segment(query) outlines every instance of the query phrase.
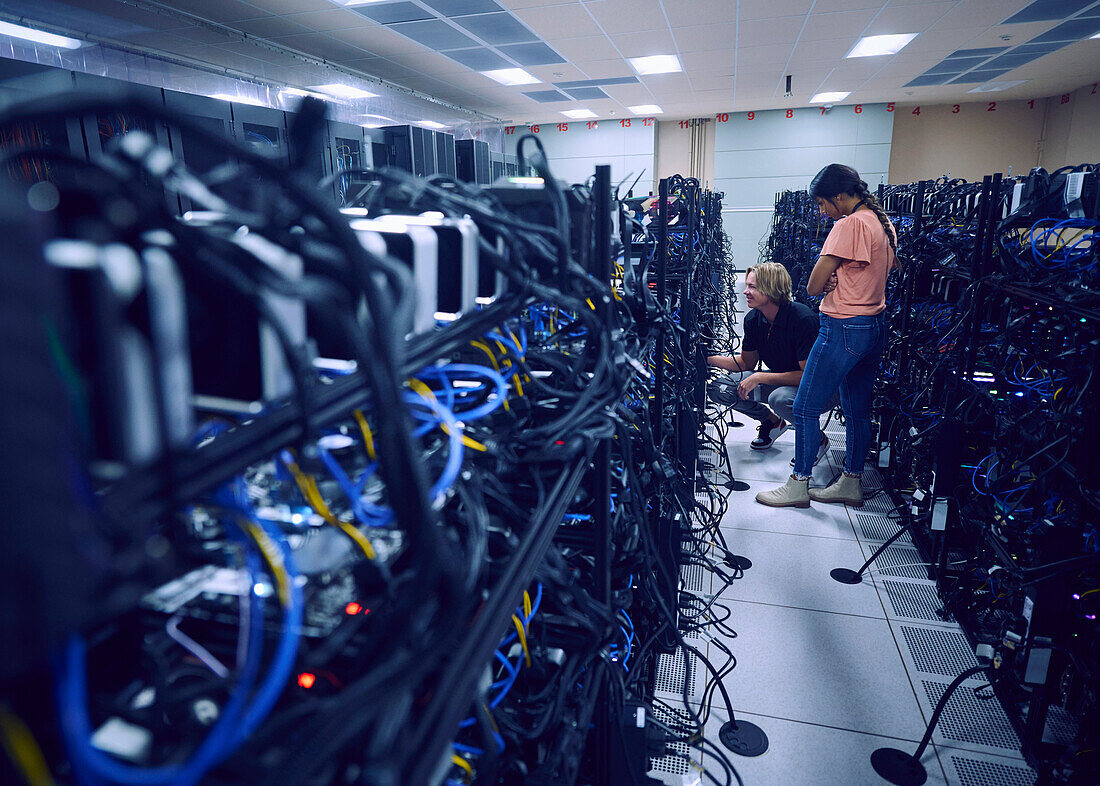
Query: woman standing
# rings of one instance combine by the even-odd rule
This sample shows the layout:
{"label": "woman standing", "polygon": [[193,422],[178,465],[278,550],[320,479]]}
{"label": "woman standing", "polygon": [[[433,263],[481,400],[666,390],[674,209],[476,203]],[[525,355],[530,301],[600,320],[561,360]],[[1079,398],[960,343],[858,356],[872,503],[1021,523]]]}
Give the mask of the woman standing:
{"label": "woman standing", "polygon": [[[862,506],[861,477],[871,435],[870,412],[873,386],[885,342],[885,289],[888,273],[896,265],[896,232],[884,211],[854,168],[832,163],[817,174],[808,189],[823,214],[836,220],[807,283],[808,294],[827,293],[820,306],[820,331],[808,359],[793,406],[796,441],[794,472],[783,487],[757,494],[757,502],[773,507],[810,507],[810,500]],[[823,489],[807,488],[821,436],[818,418],[838,388],[846,421],[846,454],[844,471],[835,484]]]}

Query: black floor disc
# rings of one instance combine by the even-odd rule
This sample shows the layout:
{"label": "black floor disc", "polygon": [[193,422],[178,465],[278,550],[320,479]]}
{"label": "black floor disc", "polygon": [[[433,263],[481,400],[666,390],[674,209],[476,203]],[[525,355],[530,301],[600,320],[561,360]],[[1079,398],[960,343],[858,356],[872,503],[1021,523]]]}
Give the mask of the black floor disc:
{"label": "black floor disc", "polygon": [[749,484],[741,481],[734,480],[724,484],[727,488],[733,491],[745,491],[749,489]]}
{"label": "black floor disc", "polygon": [[926,782],[927,774],[922,764],[911,755],[900,750],[891,748],[879,748],[871,756],[871,763],[876,772],[884,779],[897,786],[920,786]]}
{"label": "black floor disc", "polygon": [[748,757],[758,756],[767,751],[769,744],[766,734],[759,726],[744,720],[738,720],[734,723],[727,722],[720,727],[719,738],[723,745],[736,754]]}
{"label": "black floor disc", "polygon": [[727,559],[727,564],[734,569],[745,571],[751,568],[753,564],[749,558],[738,555],[732,555]]}
{"label": "black floor disc", "polygon": [[830,576],[838,582],[851,585],[860,584],[862,581],[862,576],[849,568],[836,568],[830,571]]}

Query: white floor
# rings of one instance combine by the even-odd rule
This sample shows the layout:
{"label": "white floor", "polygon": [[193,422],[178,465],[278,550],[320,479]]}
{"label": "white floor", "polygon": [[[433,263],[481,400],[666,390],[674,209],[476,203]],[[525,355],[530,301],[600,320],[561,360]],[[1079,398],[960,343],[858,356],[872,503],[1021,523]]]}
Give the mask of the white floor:
{"label": "white floor", "polygon": [[[957,625],[939,620],[933,582],[927,579],[911,541],[904,537],[882,555],[861,585],[842,585],[828,576],[833,567],[857,569],[898,526],[884,515],[893,505],[883,492],[858,509],[813,503],[809,510],[767,508],[754,502],[755,492],[776,486],[789,476],[795,434],[788,430],[769,451],[752,451],[748,444],[756,435],[755,422],[738,415],[744,426],[730,430],[726,446],[736,478],[749,484],[749,491],[733,492],[721,528],[732,551],[754,562],[743,578],[721,591],[715,603],[728,608],[736,639],[714,633],[737,657],[737,667],[723,680],[737,716],[756,723],[767,733],[771,747],[760,757],[729,756],[746,786],[875,786],[886,783],[872,769],[869,757],[876,748],[887,746],[914,752],[941,692],[956,675],[976,662]],[[950,700],[923,760],[930,784],[957,786],[1033,786],[1035,775],[1020,758],[1017,739],[996,700],[983,700],[980,678],[964,684]],[[655,760],[650,776],[677,786],[725,782],[720,767],[708,767],[718,780],[709,780],[686,762],[685,753],[699,763],[700,752],[677,743],[674,756]],[[683,663],[678,653],[660,656],[657,696],[672,706],[682,706]],[[834,423],[827,430],[833,447],[815,471],[814,485],[827,485],[843,464],[844,430]],[[709,600],[724,584],[707,570],[684,568],[684,588]],[[718,729],[728,718],[720,695],[715,693],[704,735],[719,746]],[[696,709],[710,676],[697,664],[689,694]],[[688,639],[718,665],[724,658],[705,637]],[[865,493],[882,482],[873,469],[864,475]]]}

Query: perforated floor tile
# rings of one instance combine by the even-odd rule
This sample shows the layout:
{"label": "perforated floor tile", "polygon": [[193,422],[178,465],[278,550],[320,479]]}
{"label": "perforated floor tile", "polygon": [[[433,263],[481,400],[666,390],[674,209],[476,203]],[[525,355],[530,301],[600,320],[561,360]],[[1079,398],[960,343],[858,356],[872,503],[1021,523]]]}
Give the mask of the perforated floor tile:
{"label": "perforated floor tile", "polygon": [[992,760],[985,758],[980,759],[964,755],[941,751],[940,755],[952,784],[959,786],[1034,786],[1036,779],[1035,772],[1022,764],[1011,764]]}
{"label": "perforated floor tile", "polygon": [[[855,511],[853,515],[860,537],[865,540],[885,542],[901,527],[899,522],[882,515]],[[907,531],[894,543],[905,544],[912,544],[912,539]]]}
{"label": "perforated floor tile", "polygon": [[927,565],[917,549],[900,546],[890,546],[876,558],[875,565],[877,572],[883,575],[904,577],[916,579],[927,579]]}
{"label": "perforated floor tile", "polygon": [[942,604],[932,583],[921,583],[888,579],[883,579],[880,584],[885,590],[895,617],[913,619],[939,623],[945,623],[936,612]]}
{"label": "perforated floor tile", "polygon": [[[965,743],[1000,749],[1018,755],[1020,746],[1019,740],[999,701],[995,698],[980,698],[973,689],[983,683],[979,680],[966,682],[952,694],[945,707],[934,734],[934,739],[939,738],[949,743]],[[934,707],[947,688],[947,683],[924,678],[921,683],[930,707]],[[986,688],[981,691],[982,696],[990,696],[990,690]]]}
{"label": "perforated floor tile", "polygon": [[951,678],[978,664],[977,660],[964,635],[958,631],[907,625],[899,625],[904,641],[916,667],[921,673],[938,675]]}

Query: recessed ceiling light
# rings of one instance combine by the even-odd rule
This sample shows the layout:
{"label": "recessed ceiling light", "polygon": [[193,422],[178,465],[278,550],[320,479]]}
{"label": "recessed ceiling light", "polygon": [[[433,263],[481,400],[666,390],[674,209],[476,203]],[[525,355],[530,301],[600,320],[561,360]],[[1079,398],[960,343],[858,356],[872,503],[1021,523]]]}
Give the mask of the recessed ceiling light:
{"label": "recessed ceiling light", "polygon": [[78,49],[84,44],[79,40],[5,22],[0,22],[0,35],[4,35],[56,47],[67,49]]}
{"label": "recessed ceiling light", "polygon": [[1100,33],[1097,33],[1089,37],[1091,39],[1100,39]]}
{"label": "recessed ceiling light", "polygon": [[313,97],[322,100],[331,100],[332,97],[318,92],[295,88],[284,88],[279,91],[281,95],[286,95],[300,97]]}
{"label": "recessed ceiling light", "polygon": [[641,105],[637,106],[626,107],[632,113],[640,115],[662,114],[664,112],[659,105]]}
{"label": "recessed ceiling light", "polygon": [[364,5],[373,3],[382,2],[382,0],[336,0],[343,5],[348,7],[353,6]]}
{"label": "recessed ceiling light", "polygon": [[313,89],[331,96],[339,98],[352,99],[363,99],[367,98],[378,97],[378,94],[372,93],[365,90],[347,85],[336,83],[330,84],[314,86]]}
{"label": "recessed ceiling light", "polygon": [[646,75],[681,72],[682,67],[676,55],[659,55],[628,59],[633,68],[641,75]]}
{"label": "recessed ceiling light", "polygon": [[572,119],[578,119],[595,118],[599,116],[597,114],[588,109],[575,109],[571,110],[565,110],[560,113]]}
{"label": "recessed ceiling light", "polygon": [[523,69],[519,68],[508,68],[479,72],[483,75],[505,86],[528,85],[541,83],[541,81]]}
{"label": "recessed ceiling light", "polygon": [[444,124],[434,121],[426,120],[417,121],[418,124],[425,127],[433,129],[444,129],[448,127]]}
{"label": "recessed ceiling light", "polygon": [[810,99],[810,103],[832,103],[842,101],[850,95],[850,91],[848,92],[824,92],[816,94]]}
{"label": "recessed ceiling light", "polygon": [[248,97],[226,94],[219,93],[215,94],[210,94],[209,97],[220,100],[255,106],[266,106],[266,104],[257,99]]}
{"label": "recessed ceiling light", "polygon": [[370,118],[377,121],[385,121],[391,123],[397,122],[392,118],[387,116],[383,116],[378,114],[372,114],[366,113],[359,116],[366,118]]}
{"label": "recessed ceiling light", "polygon": [[860,39],[847,54],[847,58],[878,56],[895,54],[913,40],[918,34],[901,34],[866,36]]}
{"label": "recessed ceiling light", "polygon": [[999,92],[1023,84],[1029,80],[1007,80],[1005,81],[994,81],[986,83],[970,90],[967,92],[974,93]]}

